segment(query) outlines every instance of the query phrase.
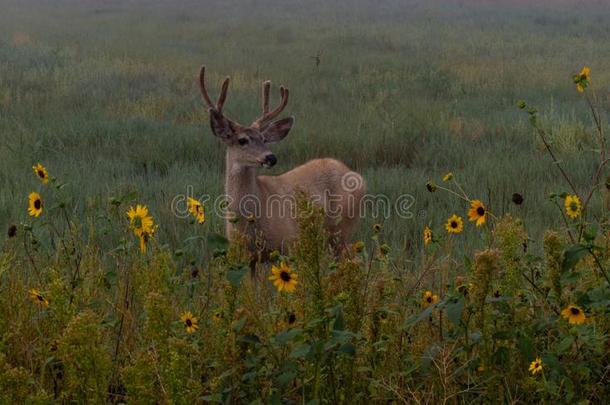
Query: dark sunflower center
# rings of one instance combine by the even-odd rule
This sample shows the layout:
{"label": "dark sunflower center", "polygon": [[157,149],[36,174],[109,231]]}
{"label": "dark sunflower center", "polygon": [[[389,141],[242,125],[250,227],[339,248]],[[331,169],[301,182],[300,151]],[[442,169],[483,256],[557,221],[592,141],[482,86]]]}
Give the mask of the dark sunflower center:
{"label": "dark sunflower center", "polygon": [[573,211],[577,211],[578,209],[578,205],[574,202],[573,201],[570,205],[570,209]]}
{"label": "dark sunflower center", "polygon": [[36,297],[38,300],[42,302],[43,300],[44,302],[44,297],[42,295],[38,294]]}
{"label": "dark sunflower center", "polygon": [[41,208],[42,204],[42,203],[40,199],[37,199],[34,201],[34,205],[35,209],[39,210]]}
{"label": "dark sunflower center", "polygon": [[291,313],[288,318],[288,323],[291,324],[295,323],[296,319],[296,315],[293,313]]}
{"label": "dark sunflower center", "polygon": [[138,216],[134,218],[134,227],[137,228],[141,228],[142,226],[142,218]]}
{"label": "dark sunflower center", "polygon": [[41,170],[38,170],[37,172],[39,176],[39,177],[43,178],[45,177],[45,173]]}
{"label": "dark sunflower center", "polygon": [[186,321],[185,322],[188,327],[191,327],[192,325],[192,320],[190,319],[186,319]]}
{"label": "dark sunflower center", "polygon": [[485,210],[482,206],[478,207],[476,211],[479,216],[483,216],[485,214]]}
{"label": "dark sunflower center", "polygon": [[572,315],[578,315],[580,314],[580,310],[577,308],[574,307],[570,308],[570,311]]}
{"label": "dark sunflower center", "polygon": [[458,226],[457,222],[456,221],[452,221],[450,225],[452,229],[453,228],[457,228]]}
{"label": "dark sunflower center", "polygon": [[426,298],[426,301],[429,303],[433,302],[432,301],[432,296],[431,298],[430,296]]}
{"label": "dark sunflower center", "polygon": [[536,369],[539,368],[539,363],[536,362],[534,365],[535,370]]}
{"label": "dark sunflower center", "polygon": [[282,271],[280,274],[280,278],[285,282],[289,282],[291,279],[291,277],[289,273],[285,271]]}

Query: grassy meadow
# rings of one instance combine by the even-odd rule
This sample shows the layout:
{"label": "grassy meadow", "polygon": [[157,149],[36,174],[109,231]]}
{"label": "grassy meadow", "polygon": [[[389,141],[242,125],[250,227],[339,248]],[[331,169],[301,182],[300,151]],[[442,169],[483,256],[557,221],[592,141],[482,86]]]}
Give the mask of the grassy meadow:
{"label": "grassy meadow", "polygon": [[[541,1],[533,6],[523,1],[236,1],[0,1],[0,377],[0,403],[509,403],[554,402],[604,403],[610,378],[610,293],[606,273],[610,262],[605,155],[610,75],[610,7],[601,2]],[[225,146],[212,135],[197,83],[200,65],[207,65],[208,86],[214,97],[225,75],[232,79],[225,111],[240,123],[248,124],[260,114],[260,85],[269,78],[275,103],[280,83],[290,88],[290,101],[283,115],[295,115],[297,125],[283,142],[272,147],[279,164],[263,174],[279,174],[314,157],[336,157],[364,176],[371,194],[413,195],[412,218],[364,218],[352,256],[339,259],[329,255],[317,220],[300,223],[301,239],[289,257],[273,257],[278,270],[283,262],[299,277],[295,293],[277,292],[265,273],[256,284],[245,276],[243,245],[226,243],[223,222],[209,206],[204,226],[174,212],[172,200],[185,194],[218,196],[223,193]],[[158,228],[143,255],[125,212],[137,204],[146,205]],[[482,201],[490,214],[482,228],[467,220],[468,203],[441,189],[429,192],[428,181]],[[28,194],[38,192],[46,203],[40,217],[28,216]],[[444,224],[454,212],[464,218],[464,232],[448,236]],[[585,65],[591,68],[590,86],[578,93],[573,78]],[[55,180],[42,185],[31,169],[40,161]],[[571,219],[564,193],[580,196],[578,214]],[[427,245],[421,235],[427,225],[435,235]],[[184,321],[195,316],[197,329],[185,330]],[[319,219],[316,209],[302,201],[301,208]],[[540,358],[542,372],[527,369]],[[514,192],[524,197],[520,205],[512,202]],[[563,313],[571,306],[584,316]],[[564,168],[573,189],[556,166]],[[455,180],[442,181],[449,171]]]}

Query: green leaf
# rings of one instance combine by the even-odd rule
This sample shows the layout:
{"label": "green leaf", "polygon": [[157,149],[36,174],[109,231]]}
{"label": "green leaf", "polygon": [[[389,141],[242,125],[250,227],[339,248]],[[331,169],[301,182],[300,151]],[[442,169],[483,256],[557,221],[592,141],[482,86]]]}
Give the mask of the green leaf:
{"label": "green leaf", "polygon": [[185,244],[189,244],[190,242],[194,242],[205,239],[201,236],[192,236],[187,238],[185,238],[183,243]]}
{"label": "green leaf", "polygon": [[246,318],[245,317],[235,321],[234,322],[232,327],[235,333],[239,333],[244,326],[246,322]]}
{"label": "green leaf", "polygon": [[517,346],[522,355],[525,359],[533,359],[535,356],[535,354],[532,342],[527,336],[520,336],[518,340],[517,341]]}
{"label": "green leaf", "polygon": [[588,253],[588,247],[581,245],[574,245],[566,249],[564,253],[564,257],[562,266],[562,270],[565,272],[575,267],[578,262]]}
{"label": "green leaf", "polygon": [[308,344],[304,344],[300,346],[299,346],[292,351],[289,355],[290,358],[302,358],[307,356],[311,349],[311,346]]}
{"label": "green leaf", "polygon": [[275,336],[275,341],[280,344],[285,344],[287,343],[295,337],[301,334],[302,330],[302,329],[297,328],[293,328],[286,331],[283,331],[279,333]]}
{"label": "green leaf", "polygon": [[225,250],[227,249],[229,245],[229,241],[223,236],[219,234],[215,233],[210,233],[208,236],[207,243],[211,250]]}
{"label": "green leaf", "polygon": [[249,334],[239,338],[239,341],[247,343],[256,344],[254,345],[262,343],[261,342],[260,338],[256,335],[252,334]]}
{"label": "green leaf", "polygon": [[339,309],[336,314],[335,319],[333,325],[333,329],[337,331],[341,331],[344,330],[344,320],[343,313],[341,309]]}
{"label": "green leaf", "polygon": [[293,380],[296,376],[296,372],[294,371],[288,371],[281,374],[276,378],[276,382],[281,386],[285,386]]}
{"label": "green leaf", "polygon": [[567,336],[561,340],[557,347],[557,352],[559,353],[563,353],[565,352],[571,348],[574,342],[574,337],[572,336]]}
{"label": "green leaf", "polygon": [[246,273],[248,272],[249,268],[247,265],[236,265],[238,266],[233,266],[227,271],[226,276],[227,280],[231,283],[231,285],[235,287],[239,287],[241,281]]}
{"label": "green leaf", "polygon": [[598,229],[596,224],[591,224],[583,233],[583,237],[586,242],[590,243],[594,242],[595,239],[597,235]]}
{"label": "green leaf", "polygon": [[455,326],[459,326],[464,308],[465,304],[464,297],[458,298],[452,298],[447,302],[446,307],[447,317]]}
{"label": "green leaf", "polygon": [[417,323],[424,319],[426,319],[430,317],[433,311],[436,307],[439,303],[432,305],[427,308],[419,314],[406,320],[405,324],[405,328],[408,328],[413,326]]}
{"label": "green leaf", "polygon": [[338,349],[339,352],[344,353],[350,356],[354,356],[356,352],[355,348],[353,344],[348,342],[344,344],[340,347]]}
{"label": "green leaf", "polygon": [[201,397],[201,399],[207,402],[219,403],[223,403],[222,399],[222,395],[219,393],[215,393],[217,394],[206,395]]}

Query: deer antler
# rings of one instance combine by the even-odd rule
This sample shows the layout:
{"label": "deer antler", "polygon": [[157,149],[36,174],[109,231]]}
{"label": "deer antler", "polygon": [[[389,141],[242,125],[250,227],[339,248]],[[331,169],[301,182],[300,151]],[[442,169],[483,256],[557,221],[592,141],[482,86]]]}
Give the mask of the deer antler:
{"label": "deer antler", "polygon": [[289,90],[283,86],[280,86],[280,103],[273,111],[269,112],[269,98],[271,82],[266,80],[263,84],[263,92],[262,109],[263,115],[253,122],[252,126],[261,129],[265,127],[268,123],[279,115],[283,111],[287,104],[289,95]]}
{"label": "deer antler", "polygon": [[201,93],[209,108],[216,110],[218,113],[222,113],[222,109],[225,102],[228,88],[230,80],[228,76],[225,80],[222,85],[221,91],[217,101],[216,105],[213,104],[205,85],[205,65],[201,67],[199,78],[199,82]]}

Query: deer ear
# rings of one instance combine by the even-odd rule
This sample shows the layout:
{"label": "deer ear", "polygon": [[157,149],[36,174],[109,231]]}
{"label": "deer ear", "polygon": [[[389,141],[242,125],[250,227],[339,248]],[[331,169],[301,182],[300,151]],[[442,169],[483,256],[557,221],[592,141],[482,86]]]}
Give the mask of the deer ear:
{"label": "deer ear", "polygon": [[285,138],[288,134],[294,124],[294,117],[288,117],[273,122],[265,129],[262,135],[266,143],[271,143],[278,142]]}
{"label": "deer ear", "polygon": [[228,140],[234,135],[235,131],[231,121],[225,117],[214,108],[209,108],[210,120],[210,126],[212,131],[214,135],[224,140]]}

